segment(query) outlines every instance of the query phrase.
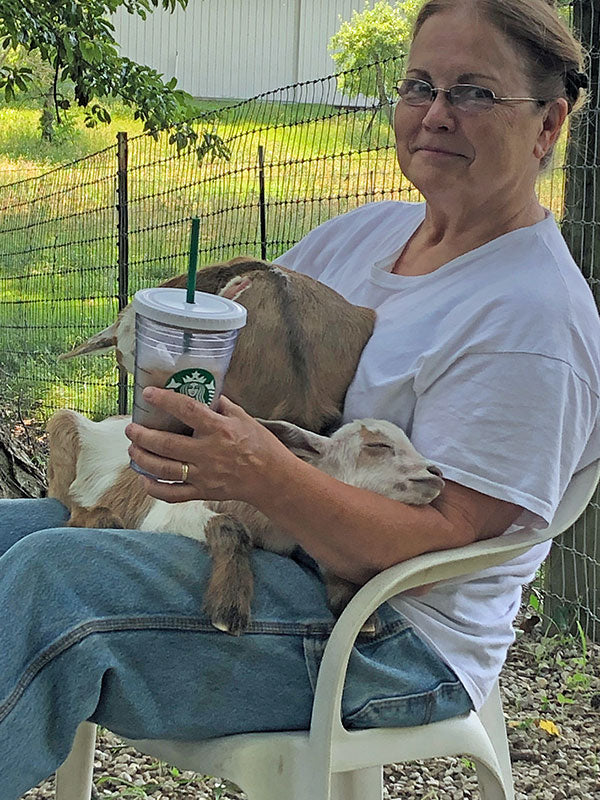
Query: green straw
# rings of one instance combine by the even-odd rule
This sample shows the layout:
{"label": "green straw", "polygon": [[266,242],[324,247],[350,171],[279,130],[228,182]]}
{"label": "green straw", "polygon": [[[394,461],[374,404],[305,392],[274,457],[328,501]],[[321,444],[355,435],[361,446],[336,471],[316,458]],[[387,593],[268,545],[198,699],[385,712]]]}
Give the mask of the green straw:
{"label": "green straw", "polygon": [[[187,282],[187,288],[186,303],[195,304],[196,276],[197,271],[198,249],[200,222],[200,218],[192,218],[192,222]],[[183,339],[183,351],[188,352],[191,345],[191,333],[185,332]]]}
{"label": "green straw", "polygon": [[186,301],[193,304],[195,301],[196,279],[197,266],[200,223],[200,218],[192,218],[192,222],[190,248],[188,268],[187,285],[187,294]]}

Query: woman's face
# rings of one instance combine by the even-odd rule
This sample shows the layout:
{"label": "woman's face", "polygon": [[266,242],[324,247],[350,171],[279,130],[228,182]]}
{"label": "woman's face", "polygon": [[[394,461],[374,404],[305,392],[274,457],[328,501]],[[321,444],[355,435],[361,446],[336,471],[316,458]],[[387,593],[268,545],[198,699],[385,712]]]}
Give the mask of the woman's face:
{"label": "woman's face", "polygon": [[[545,109],[529,102],[495,104],[491,110],[471,116],[450,105],[445,94],[439,92],[432,104],[415,107],[399,101],[395,113],[397,155],[402,171],[421,191],[429,202],[436,198],[481,207],[500,193],[510,202],[531,198],[539,168],[540,159],[549,145],[544,123]],[[523,68],[523,59],[506,37],[480,16],[469,15],[463,10],[436,13],[424,23],[414,41],[409,55],[405,77],[427,80],[435,87],[446,88],[462,83],[474,84],[492,89],[497,97],[535,97]]]}

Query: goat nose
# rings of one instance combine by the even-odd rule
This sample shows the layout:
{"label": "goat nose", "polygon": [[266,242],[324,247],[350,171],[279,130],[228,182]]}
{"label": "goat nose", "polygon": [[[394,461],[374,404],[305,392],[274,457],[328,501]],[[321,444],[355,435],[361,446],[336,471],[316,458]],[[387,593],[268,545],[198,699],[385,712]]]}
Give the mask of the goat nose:
{"label": "goat nose", "polygon": [[439,474],[434,474],[429,470],[427,469],[410,477],[410,481],[421,486],[427,486],[435,489],[439,492],[444,487],[445,483],[439,471]]}
{"label": "goat nose", "polygon": [[428,465],[426,468],[428,472],[438,477],[443,477],[443,473],[440,469],[433,465]]}

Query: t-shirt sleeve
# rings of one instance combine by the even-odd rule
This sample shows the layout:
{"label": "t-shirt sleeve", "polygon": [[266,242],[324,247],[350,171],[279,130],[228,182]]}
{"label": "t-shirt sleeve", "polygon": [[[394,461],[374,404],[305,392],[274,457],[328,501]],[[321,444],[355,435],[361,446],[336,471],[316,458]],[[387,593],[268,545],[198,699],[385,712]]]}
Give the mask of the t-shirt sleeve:
{"label": "t-shirt sleeve", "polygon": [[599,399],[568,363],[546,356],[528,353],[503,352],[499,353],[471,353],[460,358],[429,385],[418,387],[411,439],[417,449],[441,468],[446,478],[488,495],[517,504],[526,509],[516,524],[544,526],[550,522],[573,472],[585,465],[580,463],[588,441],[596,426]]}

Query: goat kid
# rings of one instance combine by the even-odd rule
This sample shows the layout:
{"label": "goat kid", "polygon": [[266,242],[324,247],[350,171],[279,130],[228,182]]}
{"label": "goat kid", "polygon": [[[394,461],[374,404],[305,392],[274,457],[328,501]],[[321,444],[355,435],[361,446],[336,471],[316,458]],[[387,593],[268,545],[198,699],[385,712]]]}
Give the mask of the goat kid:
{"label": "goat kid", "polygon": [[[50,454],[49,467],[49,495],[61,501],[71,512],[69,525],[79,527],[136,529],[185,535],[207,544],[212,559],[212,571],[204,597],[205,608],[214,626],[235,635],[243,632],[249,624],[253,591],[251,552],[255,546],[288,556],[297,545],[259,511],[240,501],[191,501],[172,505],[150,497],[145,491],[140,476],[129,468],[128,443],[124,433],[130,417],[113,417],[100,422],[93,422],[74,411],[62,410],[53,415],[48,425]],[[329,438],[316,434],[285,421],[261,420],[292,452],[339,480],[411,504],[420,505],[429,503],[439,494],[444,484],[440,471],[417,452],[401,429],[387,421],[364,419],[343,425]],[[359,587],[322,568],[330,608],[337,617]]]}
{"label": "goat kid", "polygon": [[[374,328],[375,312],[369,308],[353,305],[332,289],[312,278],[285,268],[246,257],[238,257],[228,262],[204,267],[197,272],[196,290],[221,295],[241,303],[248,311],[248,323],[240,332],[224,384],[223,393],[253,416],[270,419],[284,419],[314,431],[322,432],[339,424],[346,391],[354,375],[362,351]],[[132,374],[134,370],[135,331],[135,313],[129,304],[113,324],[60,357],[64,359],[115,348],[118,363]],[[160,285],[167,287],[185,288],[188,275],[179,275]]]}

